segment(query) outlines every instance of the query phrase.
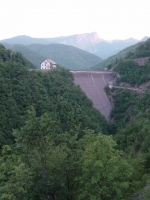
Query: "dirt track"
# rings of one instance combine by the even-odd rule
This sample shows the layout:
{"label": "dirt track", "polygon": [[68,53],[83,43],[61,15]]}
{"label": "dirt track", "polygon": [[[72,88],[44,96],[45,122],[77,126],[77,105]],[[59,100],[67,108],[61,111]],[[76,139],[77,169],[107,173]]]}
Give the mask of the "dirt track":
{"label": "dirt track", "polygon": [[110,119],[110,112],[112,108],[112,105],[106,94],[104,90],[104,88],[112,78],[111,73],[109,72],[105,72],[87,71],[71,71],[74,77],[74,82],[78,85],[80,85],[81,89],[84,91],[88,98],[92,100],[93,104],[93,106],[99,110],[105,117],[109,122]]}

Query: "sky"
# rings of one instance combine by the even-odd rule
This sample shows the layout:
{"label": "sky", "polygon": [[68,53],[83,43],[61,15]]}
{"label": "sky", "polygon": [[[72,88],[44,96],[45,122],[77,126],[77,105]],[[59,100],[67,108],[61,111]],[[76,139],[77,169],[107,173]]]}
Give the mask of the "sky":
{"label": "sky", "polygon": [[0,0],[0,40],[20,35],[27,35],[32,37],[41,38],[50,38],[62,36],[68,36],[70,35],[97,32],[100,38],[108,40],[119,39],[125,39],[130,38],[141,39],[145,36],[150,36],[150,0]]}

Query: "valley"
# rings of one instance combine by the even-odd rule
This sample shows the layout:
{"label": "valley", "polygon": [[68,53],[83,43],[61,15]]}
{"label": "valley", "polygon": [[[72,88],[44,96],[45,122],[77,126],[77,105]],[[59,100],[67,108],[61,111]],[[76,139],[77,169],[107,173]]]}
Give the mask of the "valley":
{"label": "valley", "polygon": [[[57,200],[61,199],[66,200],[87,199],[130,200],[149,200],[150,192],[150,151],[149,149],[150,143],[150,39],[125,50],[108,59],[105,66],[105,71],[95,71],[90,68],[86,71],[82,66],[78,69],[57,66],[54,70],[37,70],[35,65],[19,53],[6,48],[0,44],[0,146],[0,200],[12,199],[16,200],[21,199],[52,199]],[[30,50],[31,56],[34,51],[38,56],[40,52],[47,52],[44,45],[33,44]],[[93,54],[91,59],[90,54],[82,54],[85,61],[93,63]],[[56,55],[63,58],[66,56],[60,52]],[[76,59],[74,52],[72,58]],[[28,47],[23,50],[28,52]],[[68,52],[73,49],[69,47]],[[113,86],[111,82],[115,83]]]}
{"label": "valley", "polygon": [[40,67],[40,63],[44,60],[48,58],[50,58],[55,61],[58,65],[67,68],[65,69],[78,70],[87,70],[89,69],[103,60],[99,57],[95,55],[75,47],[69,45],[59,44],[46,44],[48,45],[40,44],[32,44],[28,45],[14,44],[15,45],[4,43],[5,47],[12,50],[12,51],[21,53],[25,58],[31,62],[39,69]]}
{"label": "valley", "polygon": [[88,52],[94,54],[103,59],[105,59],[111,56],[116,54],[122,50],[128,47],[138,43],[146,40],[149,37],[144,37],[140,40],[134,39],[135,38],[130,38],[123,40],[116,39],[111,41],[100,38],[100,36],[95,32],[90,32],[92,33],[77,34],[73,35],[56,37],[52,38],[34,38],[29,36],[23,35],[18,36],[11,38],[5,39],[0,41],[0,43],[5,44],[15,45],[18,44],[22,45],[41,44],[45,45],[52,44],[61,44],[73,46]]}

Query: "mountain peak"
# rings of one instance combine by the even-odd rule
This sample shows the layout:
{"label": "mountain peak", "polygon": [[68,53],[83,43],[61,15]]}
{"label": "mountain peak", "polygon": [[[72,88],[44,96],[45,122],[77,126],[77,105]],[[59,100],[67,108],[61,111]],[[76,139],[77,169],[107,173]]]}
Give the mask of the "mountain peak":
{"label": "mountain peak", "polygon": [[61,39],[69,39],[67,38],[75,40],[76,41],[85,42],[89,42],[96,43],[101,41],[104,39],[100,39],[98,34],[96,32],[92,32],[90,33],[76,34],[64,37],[58,37]]}
{"label": "mountain peak", "polygon": [[86,33],[82,35],[87,38],[89,40],[94,43],[102,41],[104,39],[100,39],[98,34],[95,32],[91,32],[93,33]]}
{"label": "mountain peak", "polygon": [[141,40],[141,41],[145,41],[150,38],[147,36],[143,37]]}

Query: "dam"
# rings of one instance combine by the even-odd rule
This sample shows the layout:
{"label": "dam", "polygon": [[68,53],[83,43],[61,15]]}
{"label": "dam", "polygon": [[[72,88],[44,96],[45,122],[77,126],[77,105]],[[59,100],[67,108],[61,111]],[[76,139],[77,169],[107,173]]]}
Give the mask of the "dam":
{"label": "dam", "polygon": [[85,91],[86,96],[90,99],[91,99],[95,108],[100,111],[101,114],[105,116],[105,117],[109,122],[110,118],[110,113],[113,107],[113,105],[111,101],[109,99],[104,90],[105,86],[108,85],[109,82],[112,81],[112,72],[98,71],[70,71],[72,74],[74,78],[74,81],[77,86],[78,84],[84,93]]}

